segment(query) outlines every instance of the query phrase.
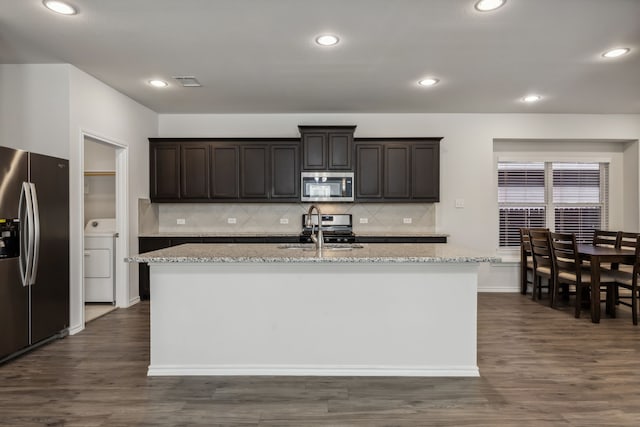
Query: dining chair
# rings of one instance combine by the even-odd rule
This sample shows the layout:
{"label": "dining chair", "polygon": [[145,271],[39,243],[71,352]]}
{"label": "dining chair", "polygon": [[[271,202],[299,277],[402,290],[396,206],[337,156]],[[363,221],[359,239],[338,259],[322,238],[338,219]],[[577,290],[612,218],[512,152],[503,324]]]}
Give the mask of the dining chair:
{"label": "dining chair", "polygon": [[598,229],[594,229],[592,244],[595,246],[601,246],[616,247],[619,241],[620,236],[620,232],[616,231],[602,230]]}
{"label": "dining chair", "polygon": [[[575,286],[575,317],[579,319],[583,299],[582,297],[584,288],[590,290],[592,277],[590,268],[582,264],[580,257],[578,253],[575,233],[550,233],[550,238],[553,252],[554,268],[554,286],[551,297],[553,307],[559,292],[560,285]],[[601,270],[600,275],[600,282],[601,286],[616,286],[616,280],[611,271]]]}
{"label": "dining chair", "polygon": [[[621,249],[632,250],[636,251],[637,240],[640,235],[639,233],[629,232],[620,232],[617,247]],[[632,299],[630,293],[625,293],[621,295],[619,288],[616,288],[615,293],[615,305],[623,304],[621,305],[631,306],[631,303],[623,301]],[[613,264],[612,269],[623,272],[628,276],[632,275],[634,266],[626,264]],[[623,287],[625,289],[629,289],[624,287]]]}
{"label": "dining chair", "polygon": [[542,298],[542,278],[546,278],[548,292],[550,295],[553,288],[554,273],[553,256],[551,248],[550,235],[549,230],[529,229],[529,237],[533,261],[533,284],[532,299],[534,300]]}
{"label": "dining chair", "polygon": [[[592,242],[593,246],[609,247],[613,248],[618,246],[620,238],[620,232],[607,230],[594,229],[594,232]],[[601,269],[610,270],[614,268],[611,264],[602,264],[600,267]],[[589,261],[583,261],[583,265],[589,266]]]}
{"label": "dining chair", "polygon": [[[638,303],[638,275],[640,275],[640,235],[633,233],[636,237],[635,248],[635,261],[633,266],[631,266],[631,272],[627,268],[622,269],[623,265],[620,266],[620,269],[614,272],[616,280],[617,286],[629,290],[631,294],[628,298],[632,299],[630,303],[619,300],[619,303],[631,307],[632,315],[632,320],[634,325],[638,325],[637,301]],[[619,298],[624,298],[620,296]]]}
{"label": "dining chair", "polygon": [[550,231],[546,228],[520,228],[520,267],[521,289],[521,294],[526,295],[530,283],[534,289],[533,255],[531,250],[531,246],[529,233],[531,230],[536,231]]}
{"label": "dining chair", "polygon": [[[533,288],[533,259],[531,251],[531,246],[529,236],[529,228],[520,228],[520,280],[521,295],[526,295],[529,283],[531,283]],[[529,282],[529,271],[531,274],[532,280]]]}

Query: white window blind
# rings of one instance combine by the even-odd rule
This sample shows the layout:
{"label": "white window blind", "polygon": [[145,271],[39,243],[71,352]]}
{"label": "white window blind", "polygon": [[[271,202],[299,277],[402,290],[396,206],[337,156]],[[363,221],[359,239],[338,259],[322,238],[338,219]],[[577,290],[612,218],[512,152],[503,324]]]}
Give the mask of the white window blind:
{"label": "white window blind", "polygon": [[498,195],[500,218],[500,246],[516,246],[520,245],[519,229],[523,227],[529,228],[534,227],[544,227],[546,219],[545,194],[545,166],[544,162],[532,163],[500,162],[498,166]]}
{"label": "white window blind", "polygon": [[603,163],[552,163],[552,177],[553,181],[552,188],[554,211],[554,230],[560,232],[575,233],[578,242],[587,242],[592,240],[594,228],[607,228],[608,224],[607,206],[608,196],[608,165]]}
{"label": "white window blind", "polygon": [[530,162],[498,162],[499,238],[500,247],[519,246],[519,228],[545,227],[555,231],[576,233],[577,241],[591,241],[594,228],[608,228],[608,163]]}

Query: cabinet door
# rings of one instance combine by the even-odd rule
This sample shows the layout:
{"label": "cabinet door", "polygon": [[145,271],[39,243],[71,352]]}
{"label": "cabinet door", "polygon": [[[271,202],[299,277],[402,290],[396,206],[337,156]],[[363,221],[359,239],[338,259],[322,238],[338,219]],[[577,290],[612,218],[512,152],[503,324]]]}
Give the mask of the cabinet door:
{"label": "cabinet door", "polygon": [[384,148],[384,198],[410,199],[410,146],[403,144],[386,144]]}
{"label": "cabinet door", "polygon": [[180,144],[172,143],[170,144],[150,144],[150,196],[152,200],[158,200],[167,199],[174,200],[180,198]]}
{"label": "cabinet door", "polygon": [[237,199],[239,196],[239,146],[220,146],[212,145],[211,150],[211,163],[212,167],[211,172],[211,196],[215,199]]}
{"label": "cabinet door", "polygon": [[298,145],[289,144],[285,145],[271,145],[271,184],[272,182],[271,195],[271,199],[292,199],[299,200],[300,196],[300,188],[299,153]]}
{"label": "cabinet door", "polygon": [[353,132],[333,132],[328,134],[329,148],[329,160],[328,168],[331,170],[352,170],[352,164]]}
{"label": "cabinet door", "polygon": [[382,145],[366,145],[356,145],[356,159],[357,165],[356,188],[356,198],[382,198],[382,156],[383,154]]}
{"label": "cabinet door", "polygon": [[181,199],[209,199],[209,144],[205,143],[190,143],[181,145]]}
{"label": "cabinet door", "polygon": [[419,144],[412,146],[412,198],[435,202],[439,202],[439,142]]}
{"label": "cabinet door", "polygon": [[[141,237],[138,239],[139,245],[139,252],[140,254],[169,247],[172,245],[171,240],[168,238]],[[150,273],[148,264],[142,262],[139,266],[139,295],[142,300],[150,300]]]}
{"label": "cabinet door", "polygon": [[327,167],[327,134],[321,132],[319,133],[305,133],[302,135],[303,149],[303,169],[308,170],[325,170]]}
{"label": "cabinet door", "polygon": [[269,187],[267,172],[268,168],[268,145],[245,146],[241,146],[241,159],[240,163],[241,177],[241,188],[240,197],[243,199],[268,199]]}

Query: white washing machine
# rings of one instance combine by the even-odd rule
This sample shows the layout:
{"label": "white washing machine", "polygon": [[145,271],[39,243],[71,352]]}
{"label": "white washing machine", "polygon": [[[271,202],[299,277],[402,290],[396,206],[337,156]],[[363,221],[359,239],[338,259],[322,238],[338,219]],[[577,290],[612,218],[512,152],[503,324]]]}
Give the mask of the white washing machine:
{"label": "white washing machine", "polygon": [[99,218],[88,221],[85,227],[84,238],[84,274],[85,302],[108,302],[115,303],[115,240],[117,236],[116,229],[116,221],[112,218]]}

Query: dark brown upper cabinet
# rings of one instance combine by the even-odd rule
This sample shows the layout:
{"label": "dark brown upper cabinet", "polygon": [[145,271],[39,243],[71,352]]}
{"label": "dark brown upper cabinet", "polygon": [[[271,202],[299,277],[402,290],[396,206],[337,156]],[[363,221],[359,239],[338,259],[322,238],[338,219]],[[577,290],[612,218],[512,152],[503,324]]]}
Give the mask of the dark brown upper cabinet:
{"label": "dark brown upper cabinet", "polygon": [[399,138],[395,139],[377,138],[364,138],[356,140],[355,146],[356,156],[356,201],[365,202],[439,202],[439,142],[441,138]]}
{"label": "dark brown upper cabinet", "polygon": [[412,146],[412,198],[418,200],[435,202],[439,201],[439,140],[425,143],[416,144]]}
{"label": "dark brown upper cabinet", "polygon": [[187,143],[181,145],[181,165],[180,169],[181,179],[181,188],[180,199],[201,199],[205,200],[209,198],[209,174],[210,170],[209,161],[209,143]]}
{"label": "dark brown upper cabinet", "polygon": [[406,144],[386,144],[384,147],[384,167],[383,171],[384,179],[384,189],[383,194],[384,198],[388,198],[407,199],[411,197],[410,166],[410,159],[411,147]]}
{"label": "dark brown upper cabinet", "polygon": [[294,201],[299,201],[300,195],[300,179],[299,156],[299,144],[276,144],[270,146],[271,152],[271,199],[290,199]]}
{"label": "dark brown upper cabinet", "polygon": [[356,192],[355,199],[381,199],[383,194],[382,186],[383,170],[383,144],[356,144]]}
{"label": "dark brown upper cabinet", "polygon": [[240,147],[240,182],[241,186],[240,195],[241,199],[269,199],[269,193],[268,154],[269,154],[268,145],[264,144],[258,145],[244,145]]}
{"label": "dark brown upper cabinet", "polygon": [[210,153],[211,151],[211,167],[210,171],[211,179],[211,197],[214,199],[228,199],[230,200],[239,198],[239,172],[240,168],[239,157],[239,146],[231,144],[211,144]]}
{"label": "dark brown upper cabinet", "polygon": [[180,144],[176,143],[159,143],[155,144],[150,144],[150,197],[152,201],[178,200],[180,197]]}
{"label": "dark brown upper cabinet", "polygon": [[299,126],[302,143],[302,170],[309,170],[318,171],[327,170],[353,170],[353,148],[354,134],[356,126]]}
{"label": "dark brown upper cabinet", "polygon": [[[355,170],[355,202],[439,202],[439,138],[366,138],[352,139],[355,126],[315,127],[300,126],[302,132],[309,137],[308,141],[291,138],[206,138],[150,138],[150,197],[153,202],[300,202],[300,171],[306,166],[313,165],[309,170]],[[325,169],[315,167],[324,163]]]}

